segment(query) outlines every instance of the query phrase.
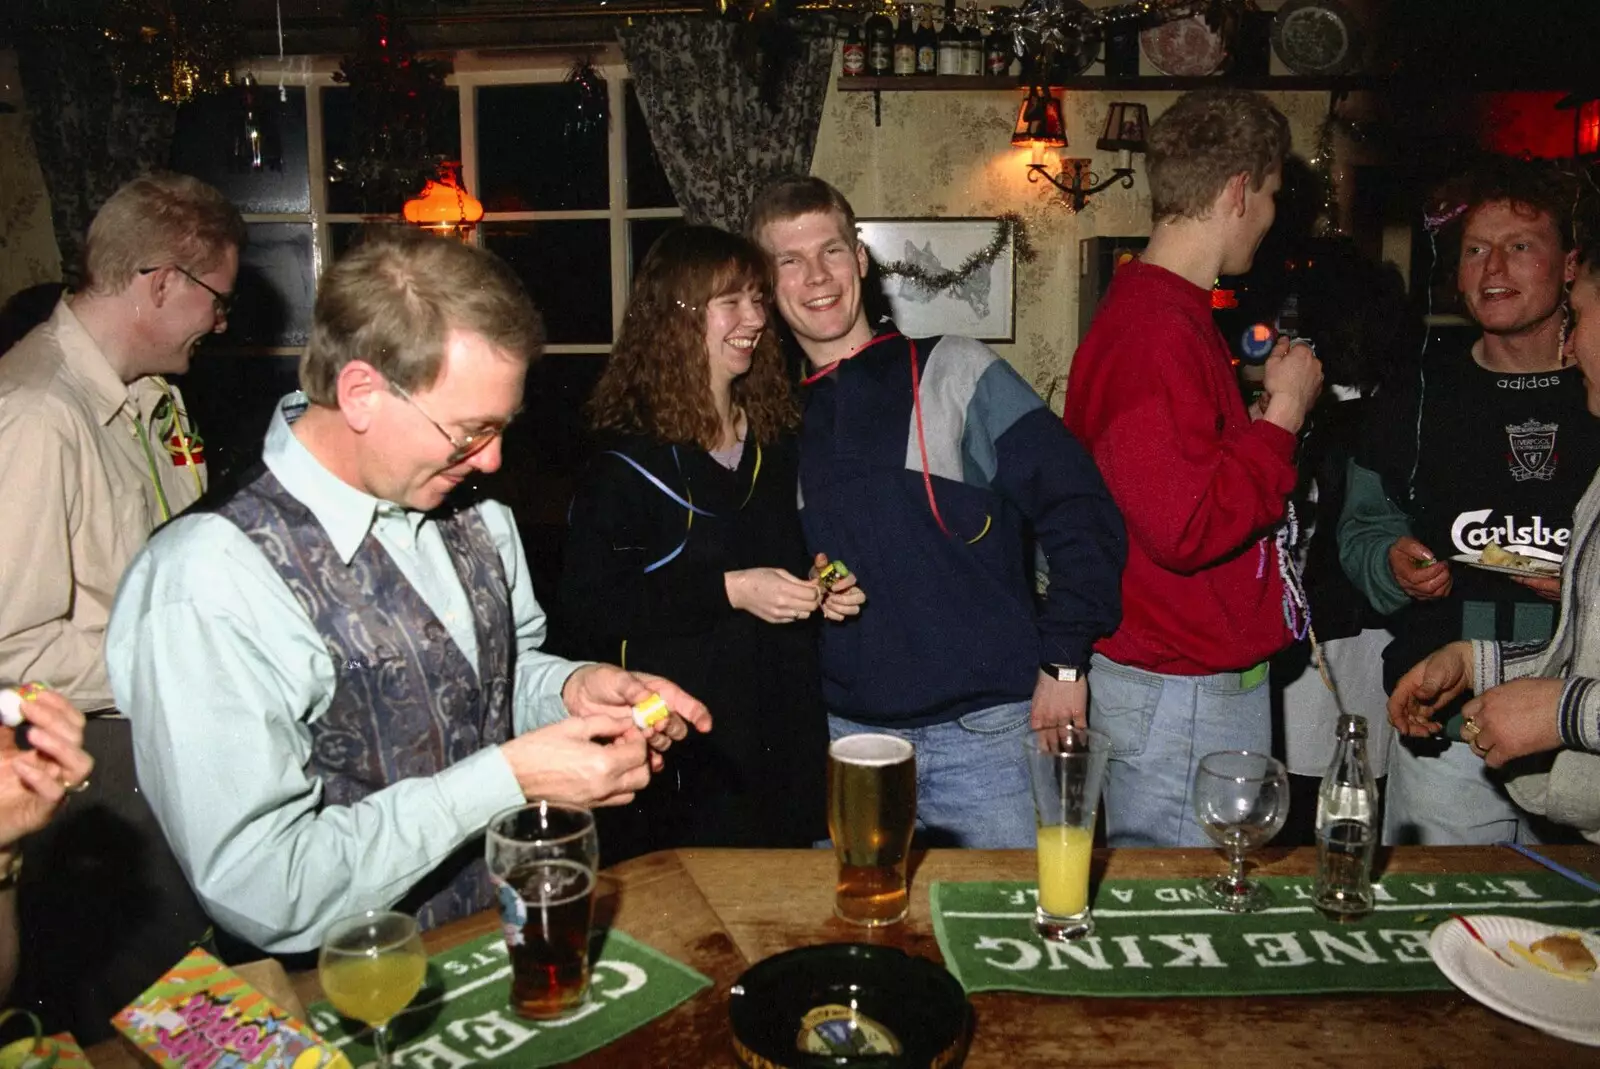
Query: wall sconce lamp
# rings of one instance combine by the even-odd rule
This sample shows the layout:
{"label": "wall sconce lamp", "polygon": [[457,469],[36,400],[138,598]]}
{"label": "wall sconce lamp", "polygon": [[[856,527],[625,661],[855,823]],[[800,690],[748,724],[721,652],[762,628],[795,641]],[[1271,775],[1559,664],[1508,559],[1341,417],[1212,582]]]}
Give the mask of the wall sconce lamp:
{"label": "wall sconce lamp", "polygon": [[404,204],[403,215],[406,221],[442,236],[454,236],[464,241],[468,240],[475,225],[482,220],[484,213],[483,205],[467,191],[460,181],[460,161],[445,161],[440,164],[438,180],[428,179],[422,192]]}
{"label": "wall sconce lamp", "polygon": [[1059,103],[1042,87],[1035,87],[1024,102],[1012,138],[1012,144],[1030,144],[1034,150],[1034,160],[1028,164],[1028,180],[1034,184],[1042,178],[1058,188],[1073,213],[1082,211],[1090,197],[1120,182],[1125,189],[1134,187],[1131,154],[1146,152],[1147,108],[1142,104],[1116,101],[1109,106],[1103,133],[1097,143],[1098,149],[1119,152],[1118,166],[1103,180],[1089,169],[1093,161],[1085,158],[1062,158],[1060,172],[1052,176],[1042,158],[1043,148],[1065,148],[1068,143],[1061,120]]}

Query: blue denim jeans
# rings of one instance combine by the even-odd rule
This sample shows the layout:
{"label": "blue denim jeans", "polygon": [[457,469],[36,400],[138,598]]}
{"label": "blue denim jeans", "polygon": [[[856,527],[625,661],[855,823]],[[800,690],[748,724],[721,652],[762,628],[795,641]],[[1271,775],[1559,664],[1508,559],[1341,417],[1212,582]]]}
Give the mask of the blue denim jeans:
{"label": "blue denim jeans", "polygon": [[1200,758],[1214,750],[1241,749],[1270,754],[1272,741],[1269,687],[1265,674],[1245,687],[1238,672],[1201,676],[1162,675],[1124,666],[1095,653],[1089,677],[1091,726],[1104,731],[1113,740],[1103,797],[1109,846],[1212,846],[1192,814],[1191,783]]}
{"label": "blue denim jeans", "polygon": [[1496,777],[1465,743],[1399,738],[1390,753],[1383,840],[1386,845],[1492,845],[1506,840],[1534,845],[1542,841],[1527,813],[1515,806]]}
{"label": "blue denim jeans", "polygon": [[1036,829],[1024,745],[1029,732],[1030,702],[1019,702],[978,710],[946,723],[914,728],[889,728],[870,726],[829,714],[830,740],[861,733],[891,734],[911,742],[916,752],[918,806],[917,841],[922,846],[996,849],[1036,847]]}

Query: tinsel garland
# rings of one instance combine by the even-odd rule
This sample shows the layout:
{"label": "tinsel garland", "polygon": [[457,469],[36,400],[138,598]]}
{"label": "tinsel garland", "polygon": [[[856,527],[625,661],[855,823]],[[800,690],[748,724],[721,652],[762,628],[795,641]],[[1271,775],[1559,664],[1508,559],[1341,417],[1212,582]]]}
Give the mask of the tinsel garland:
{"label": "tinsel garland", "polygon": [[1016,260],[1030,263],[1035,257],[1022,217],[1015,213],[1004,213],[999,217],[994,236],[986,246],[968,256],[953,270],[931,271],[910,261],[899,260],[879,265],[883,274],[906,278],[931,291],[942,291],[951,289],[965,280],[977,270],[992,265],[1009,244],[1013,247]]}
{"label": "tinsel garland", "polygon": [[238,22],[231,0],[24,0],[15,16],[19,44],[56,50],[71,44],[106,57],[121,84],[148,87],[165,103],[185,103],[198,94],[215,91],[231,84],[232,71],[238,58]]}

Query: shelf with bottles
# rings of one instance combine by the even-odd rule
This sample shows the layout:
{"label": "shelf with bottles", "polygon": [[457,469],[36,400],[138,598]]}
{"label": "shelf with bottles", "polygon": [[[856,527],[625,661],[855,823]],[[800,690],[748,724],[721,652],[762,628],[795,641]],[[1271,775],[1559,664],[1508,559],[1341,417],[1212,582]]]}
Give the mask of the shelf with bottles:
{"label": "shelf with bottles", "polygon": [[[1116,77],[1094,75],[1049,79],[1049,85],[1055,89],[1069,91],[1180,91],[1219,87],[1244,88],[1269,92],[1348,92],[1375,89],[1379,84],[1376,78],[1364,76],[1270,76],[1240,77],[1224,73],[1201,77],[1144,76]],[[1027,89],[1028,81],[1017,76],[1008,74],[999,76],[923,75],[894,76],[842,75],[836,81],[838,91],[905,92],[930,91],[981,91]]]}

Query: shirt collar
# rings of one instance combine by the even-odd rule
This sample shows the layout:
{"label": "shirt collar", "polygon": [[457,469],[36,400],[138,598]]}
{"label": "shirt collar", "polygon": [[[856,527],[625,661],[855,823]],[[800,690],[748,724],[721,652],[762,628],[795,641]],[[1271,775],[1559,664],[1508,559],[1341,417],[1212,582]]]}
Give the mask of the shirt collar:
{"label": "shirt collar", "polygon": [[296,390],[280,399],[268,427],[262,460],[287,491],[308,508],[326,532],[344,564],[349,564],[375,523],[403,524],[413,539],[428,515],[378,498],[355,488],[329,471],[295,436],[290,428],[310,404],[305,394]]}
{"label": "shirt collar", "polygon": [[50,321],[65,366],[84,386],[89,394],[94,415],[101,426],[108,425],[131,400],[131,392],[64,299],[57,304]]}

